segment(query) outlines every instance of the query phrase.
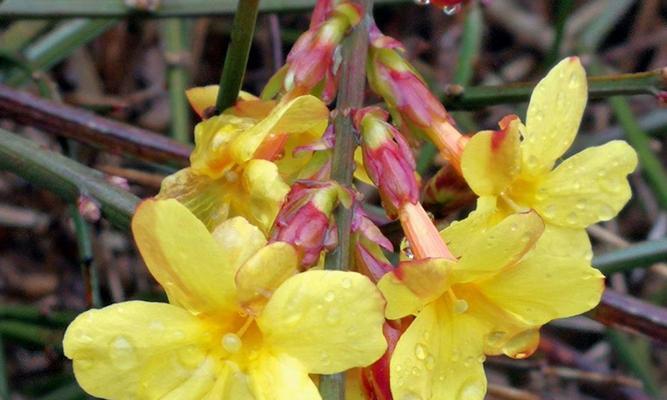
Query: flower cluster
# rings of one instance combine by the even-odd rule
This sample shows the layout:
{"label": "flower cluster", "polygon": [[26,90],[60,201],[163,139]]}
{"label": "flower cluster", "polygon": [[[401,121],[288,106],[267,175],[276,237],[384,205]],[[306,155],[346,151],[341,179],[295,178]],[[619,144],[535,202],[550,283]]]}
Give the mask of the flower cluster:
{"label": "flower cluster", "polygon": [[[527,358],[538,348],[540,327],[554,319],[576,315],[596,307],[604,289],[604,276],[591,265],[592,253],[585,227],[614,217],[632,196],[627,177],[637,166],[636,152],[625,142],[613,141],[559,161],[577,134],[587,100],[587,77],[578,57],[561,60],[534,89],[524,125],[514,114],[500,120],[499,129],[462,137],[444,108],[403,55],[402,45],[370,25],[367,71],[371,88],[384,100],[387,110],[377,105],[350,111],[349,119],[358,134],[357,177],[375,186],[386,216],[367,208],[359,191],[331,180],[334,138],[329,108],[338,83],[335,50],[347,32],[359,24],[363,11],[354,2],[319,1],[309,30],[296,42],[284,68],[271,79],[262,99],[243,92],[234,106],[215,116],[210,113],[219,89],[215,86],[191,89],[187,95],[195,111],[204,119],[196,125],[190,166],[164,179],[159,195],[140,204],[132,220],[132,233],[147,267],[166,293],[169,303],[130,301],[83,313],[67,328],[63,350],[72,361],[78,383],[91,395],[111,399],[320,399],[315,375],[348,371],[348,398],[389,399],[482,399],[486,393],[485,356],[503,354],[513,358]],[[476,198],[476,207],[468,216],[441,229],[422,205],[421,180],[416,171],[412,145],[425,138],[435,143],[449,167],[438,180],[448,194],[446,211],[463,206],[458,197]],[[337,247],[341,236],[352,250],[347,271],[323,270],[324,256]],[[379,227],[393,218],[399,221],[405,238],[402,251],[391,258],[394,247]],[[338,225],[335,211],[346,207],[352,215],[350,223]],[[425,194],[438,205],[435,189],[427,186]],[[444,7],[460,2],[439,1]]]}

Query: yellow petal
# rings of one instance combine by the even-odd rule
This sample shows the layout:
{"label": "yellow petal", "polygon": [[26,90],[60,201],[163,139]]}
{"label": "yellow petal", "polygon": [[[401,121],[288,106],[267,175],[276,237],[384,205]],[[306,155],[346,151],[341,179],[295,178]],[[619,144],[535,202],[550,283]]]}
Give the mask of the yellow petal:
{"label": "yellow petal", "polygon": [[261,249],[252,257],[241,266],[236,275],[236,282],[238,293],[238,301],[254,315],[258,315],[265,304],[279,286],[291,276],[298,272],[298,261],[296,252],[291,245],[281,242],[275,242]]}
{"label": "yellow petal", "polygon": [[171,303],[180,305],[196,314],[203,313],[212,315],[225,314],[236,309],[236,299],[234,276],[239,265],[238,260],[229,260],[223,249],[216,242],[203,224],[184,206],[175,200],[146,200],[140,204],[132,220],[132,229],[137,246],[150,272],[166,291]]}
{"label": "yellow petal", "polygon": [[478,233],[465,237],[470,243],[469,250],[460,255],[459,263],[454,264],[451,278],[457,282],[467,282],[485,277],[496,273],[515,264],[534,246],[544,229],[544,223],[536,213],[532,212],[511,215],[483,233]]}
{"label": "yellow petal", "polygon": [[227,265],[239,266],[243,264],[265,246],[267,241],[261,231],[242,217],[233,217],[219,225],[212,233],[214,239],[221,248],[224,256],[223,262]]}
{"label": "yellow petal", "polygon": [[156,198],[159,199],[175,199],[185,206],[199,219],[206,225],[209,230],[212,230],[229,217],[229,204],[223,200],[225,192],[224,187],[219,180],[214,180],[205,175],[200,175],[193,172],[191,168],[185,168],[171,175],[167,176],[162,182],[160,191]]}
{"label": "yellow petal", "polygon": [[439,297],[449,288],[450,274],[453,263],[446,259],[425,259],[402,262],[399,267],[392,272],[396,275],[401,282],[426,303],[434,300]]}
{"label": "yellow petal", "polygon": [[293,276],[277,289],[257,321],[266,343],[276,353],[283,352],[301,361],[309,373],[331,374],[355,367],[367,366],[382,356],[387,346],[382,330],[384,301],[379,291],[367,277],[353,272],[329,271],[310,271]]}
{"label": "yellow petal", "polygon": [[230,151],[233,158],[238,164],[250,160],[265,138],[272,132],[298,133],[308,131],[318,131],[320,135],[325,130],[328,120],[328,109],[321,101],[313,96],[301,96],[275,108],[267,117],[230,142]]}
{"label": "yellow petal", "polygon": [[318,389],[308,375],[307,371],[301,363],[296,359],[286,354],[280,354],[274,355],[267,352],[262,354],[252,366],[250,372],[254,394],[257,400],[319,400],[321,399]]}
{"label": "yellow petal", "polygon": [[479,195],[496,195],[500,193],[512,182],[519,172],[521,160],[521,153],[519,147],[519,129],[520,121],[514,116],[505,128],[497,132],[487,131],[477,133],[469,140],[464,149],[461,160],[461,168],[466,181],[474,192]]}
{"label": "yellow petal", "polygon": [[244,186],[252,197],[260,199],[273,200],[271,201],[281,202],[289,191],[289,186],[283,181],[278,172],[277,166],[270,161],[254,159],[246,163],[243,178]]}
{"label": "yellow petal", "polygon": [[387,319],[393,320],[402,318],[409,315],[416,315],[427,303],[421,298],[407,287],[393,272],[389,272],[382,277],[378,283],[378,288],[386,300],[386,304],[385,315]]}
{"label": "yellow petal", "polygon": [[469,238],[481,235],[495,225],[496,215],[497,210],[496,205],[496,196],[482,196],[478,198],[476,209],[465,218],[461,220],[452,222],[448,227],[440,232],[440,235],[454,256],[459,257],[463,254],[469,253],[475,250]]}
{"label": "yellow petal", "polygon": [[209,85],[202,87],[196,87],[186,90],[186,96],[191,106],[200,117],[200,118],[204,118],[206,114],[206,110],[215,106],[219,87],[218,85]]}
{"label": "yellow petal", "polygon": [[534,176],[547,172],[552,168],[554,163],[571,145],[577,133],[587,100],[587,88],[586,73],[577,57],[570,57],[563,60],[550,71],[545,78],[540,81],[533,91],[527,113],[525,137],[521,145],[523,161],[522,172]]}
{"label": "yellow petal", "polygon": [[[159,398],[183,385],[193,385],[200,376],[209,378],[216,367],[205,357],[210,339],[204,326],[193,316],[184,309],[168,304],[132,301],[112,305],[99,310],[90,310],[78,316],[67,329],[63,342],[64,354],[73,361],[75,376],[83,389],[91,395],[108,399]],[[198,381],[203,386],[207,386],[210,382],[205,379]]]}
{"label": "yellow petal", "polygon": [[486,380],[483,367],[483,337],[485,329],[482,323],[466,313],[458,314],[453,311],[451,301],[441,299],[426,306],[419,314],[399,340],[392,357],[390,368],[390,378],[393,397],[397,399],[483,399],[486,391]]}
{"label": "yellow petal", "polygon": [[625,141],[613,141],[603,145],[586,149],[564,161],[541,182],[535,200],[534,208],[549,222],[556,225],[575,228],[584,228],[599,221],[606,221],[614,218],[631,197],[631,191],[627,176],[637,167],[637,154]]}
{"label": "yellow petal", "polygon": [[545,232],[529,255],[516,265],[483,282],[476,283],[480,290],[489,299],[505,310],[517,315],[527,323],[536,326],[544,324],[551,320],[576,315],[591,309],[598,303],[604,288],[604,277],[600,272],[590,266],[590,245],[585,231],[558,227],[547,225]]}

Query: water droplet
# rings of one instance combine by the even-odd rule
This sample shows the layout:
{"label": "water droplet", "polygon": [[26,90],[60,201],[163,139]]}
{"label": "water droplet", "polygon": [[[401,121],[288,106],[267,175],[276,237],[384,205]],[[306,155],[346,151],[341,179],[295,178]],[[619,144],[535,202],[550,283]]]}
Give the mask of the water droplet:
{"label": "water droplet", "polygon": [[419,343],[415,346],[415,355],[418,360],[424,360],[427,356],[427,351],[426,347],[423,344]]}
{"label": "water droplet", "polygon": [[580,83],[578,75],[576,73],[572,73],[570,76],[569,83],[569,87],[573,89],[579,87]]}
{"label": "water droplet", "polygon": [[435,359],[433,356],[429,355],[426,359],[425,361],[425,365],[427,370],[433,370],[435,366]]}
{"label": "water droplet", "polygon": [[165,327],[164,323],[162,321],[158,320],[154,320],[150,322],[149,327],[152,330],[160,332],[164,331]]}
{"label": "water droplet", "polygon": [[324,299],[327,302],[333,302],[335,299],[335,294],[333,291],[329,291],[325,294]]}
{"label": "water droplet", "polygon": [[447,15],[452,16],[456,14],[460,11],[462,7],[460,3],[459,4],[451,5],[443,7],[443,12]]}
{"label": "water droplet", "polygon": [[344,278],[341,283],[341,286],[346,289],[348,289],[352,287],[352,280],[349,278]]}
{"label": "water droplet", "polygon": [[234,333],[226,333],[222,338],[221,343],[222,341],[222,346],[225,351],[231,354],[237,353],[241,350],[242,342],[240,337]]}
{"label": "water droplet", "polygon": [[457,398],[461,400],[472,400],[483,399],[485,392],[485,387],[484,383],[478,380],[471,380],[466,382],[462,385]]}
{"label": "water droplet", "polygon": [[326,321],[330,324],[336,324],[340,319],[340,313],[338,309],[336,308],[331,308],[326,316]]}
{"label": "water droplet", "polygon": [[491,331],[486,337],[486,344],[489,346],[493,347],[498,345],[505,338],[506,334],[506,332],[500,331]]}
{"label": "water droplet", "polygon": [[566,222],[569,224],[575,224],[578,220],[577,214],[573,212],[571,212],[567,215],[566,220]]}
{"label": "water droplet", "polygon": [[585,198],[580,198],[576,203],[575,207],[580,210],[582,210],[586,208],[588,202],[587,201]]}
{"label": "water droplet", "polygon": [[455,312],[460,314],[465,313],[468,309],[469,306],[466,300],[461,299],[457,299],[454,304],[454,310]]}
{"label": "water droplet", "polygon": [[503,352],[508,356],[519,359],[526,358],[534,352],[539,343],[539,330],[527,330],[516,335],[509,340],[503,347]]}
{"label": "water droplet", "polygon": [[414,0],[414,3],[418,5],[425,6],[423,5],[428,5],[430,4],[430,0]]}
{"label": "water droplet", "polygon": [[414,259],[414,255],[410,247],[409,246],[404,249],[405,256],[410,260]]}
{"label": "water droplet", "polygon": [[113,365],[118,369],[127,370],[133,368],[137,362],[137,358],[136,351],[133,344],[129,340],[129,339],[123,336],[118,336],[110,343],[109,356]]}
{"label": "water droplet", "polygon": [[414,366],[416,367],[413,367],[411,371],[412,375],[414,375],[416,376],[420,374],[421,370],[418,366]]}
{"label": "water droplet", "polygon": [[544,210],[544,217],[549,218],[554,218],[557,211],[557,206],[553,204],[549,204]]}
{"label": "water droplet", "polygon": [[76,336],[77,341],[81,344],[83,345],[87,345],[93,343],[94,339],[84,331],[79,331],[77,335]]}
{"label": "water droplet", "polygon": [[513,232],[515,232],[518,228],[517,224],[514,223],[510,225],[510,230]]}

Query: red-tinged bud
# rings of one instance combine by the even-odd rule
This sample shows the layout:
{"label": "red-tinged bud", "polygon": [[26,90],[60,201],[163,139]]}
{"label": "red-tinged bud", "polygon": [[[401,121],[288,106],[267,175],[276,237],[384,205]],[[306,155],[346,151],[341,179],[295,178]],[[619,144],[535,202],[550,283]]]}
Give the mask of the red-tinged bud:
{"label": "red-tinged bud", "polygon": [[310,29],[303,34],[295,43],[287,57],[286,64],[271,79],[262,94],[262,98],[270,98],[283,90],[289,98],[310,93],[317,95],[327,102],[333,100],[336,90],[336,74],[338,66],[334,59],[334,54],[346,33],[360,22],[363,12],[358,4],[347,1],[342,2],[331,9],[331,3],[326,1],[318,4],[312,19]]}
{"label": "red-tinged bud", "polygon": [[383,356],[370,366],[362,369],[362,382],[367,398],[375,400],[392,400],[390,385],[390,361],[398,341],[401,335],[401,331],[397,325],[390,321],[386,321],[383,327],[383,332],[388,344],[387,350]]}
{"label": "red-tinged bud", "polygon": [[382,96],[392,111],[394,122],[398,124],[403,132],[409,132],[416,136],[425,135],[437,146],[443,156],[459,170],[459,159],[463,148],[460,142],[461,136],[439,99],[431,93],[421,76],[403,56],[402,47],[399,42],[380,33],[376,26],[371,31],[371,45],[369,51],[369,60],[367,64],[367,73],[370,86],[377,93]]}
{"label": "red-tinged bud", "polygon": [[411,150],[398,130],[386,121],[387,114],[377,107],[369,107],[358,111],[354,119],[355,125],[361,136],[364,165],[369,176],[378,188],[384,207],[392,218],[397,216],[398,210],[404,203],[417,203],[419,196],[419,189],[415,169],[415,162]]}
{"label": "red-tinged bud", "polygon": [[353,216],[351,229],[352,233],[353,249],[356,267],[361,272],[370,277],[376,284],[384,274],[394,269],[391,264],[383,253],[382,248],[393,253],[393,245],[382,233],[378,227],[373,223],[359,204],[355,203],[353,211]]}
{"label": "red-tinged bud", "polygon": [[422,190],[422,203],[437,205],[438,212],[446,214],[461,208],[474,202],[477,197],[469,187],[465,180],[451,164],[446,164],[431,178],[427,181]]}
{"label": "red-tinged bud", "polygon": [[335,208],[339,203],[349,207],[351,202],[350,194],[335,182],[298,181],[293,185],[275,221],[271,241],[274,242],[278,241],[292,244],[299,255],[302,268],[308,268],[316,265],[320,257],[321,252],[336,246],[336,234],[334,221],[332,215]]}

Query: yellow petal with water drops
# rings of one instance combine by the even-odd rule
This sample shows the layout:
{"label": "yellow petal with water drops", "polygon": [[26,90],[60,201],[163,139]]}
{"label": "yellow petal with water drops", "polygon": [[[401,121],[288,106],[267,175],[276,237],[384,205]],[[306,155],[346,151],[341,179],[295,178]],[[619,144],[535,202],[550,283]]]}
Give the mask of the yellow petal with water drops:
{"label": "yellow petal with water drops", "polygon": [[486,131],[475,134],[467,143],[461,157],[461,166],[465,180],[473,191],[480,196],[489,195],[498,195],[512,182],[519,172],[521,163],[521,154],[519,146],[520,141],[519,128],[520,122],[517,116],[510,120],[504,120],[507,124],[499,131]]}
{"label": "yellow petal with water drops", "polygon": [[483,233],[467,236],[467,240],[471,241],[469,250],[461,255],[458,263],[454,264],[452,271],[452,280],[456,282],[468,282],[486,277],[497,273],[516,264],[522,257],[534,247],[544,229],[544,224],[542,220],[534,211],[511,215]]}
{"label": "yellow petal with water drops", "polygon": [[253,315],[258,315],[275,290],[286,280],[298,272],[298,259],[295,249],[289,244],[282,242],[275,242],[261,249],[241,266],[236,275],[236,283],[238,294],[238,301]]}
{"label": "yellow petal with water drops", "polygon": [[598,304],[604,288],[604,277],[599,271],[590,266],[590,246],[585,231],[547,225],[545,232],[533,251],[518,264],[483,282],[476,282],[479,289],[490,300],[505,310],[516,315],[529,324],[539,326],[557,318],[563,318],[579,314],[589,310]]}
{"label": "yellow petal with water drops", "polygon": [[234,278],[238,265],[230,264],[222,248],[213,238],[202,222],[197,219],[187,208],[175,200],[145,200],[138,207],[132,220],[132,231],[138,248],[150,272],[163,287],[171,303],[180,305],[196,314],[203,313],[211,315],[224,315],[236,309],[236,298]]}
{"label": "yellow petal with water drops", "polygon": [[90,310],[78,316],[67,329],[63,342],[64,355],[73,360],[74,372],[78,382],[84,390],[93,396],[110,399],[149,398],[161,398],[201,374],[203,368],[208,372],[216,368],[207,359],[207,353],[211,338],[205,327],[198,319],[182,308],[169,304],[132,301],[112,305],[98,310]]}
{"label": "yellow petal with water drops", "polygon": [[537,190],[534,207],[548,222],[557,225],[574,228],[584,228],[600,221],[606,221],[614,218],[631,197],[631,190],[627,177],[637,166],[637,155],[633,148],[624,141],[612,141],[604,145],[588,148],[564,161],[542,181]]}
{"label": "yellow petal with water drops", "polygon": [[396,269],[393,272],[404,285],[421,298],[424,303],[430,302],[441,296],[444,292],[448,290],[450,281],[450,274],[453,263],[446,259],[434,258],[430,259],[416,260],[401,262],[400,266]]}
{"label": "yellow petal with water drops", "polygon": [[285,353],[297,359],[304,364],[308,373],[331,374],[355,367],[368,366],[382,356],[387,346],[382,330],[384,319],[384,299],[373,283],[366,277],[358,273],[337,271],[309,271],[292,276],[278,288],[267,304],[257,321],[267,346],[275,353]]}
{"label": "yellow petal with water drops", "polygon": [[273,354],[266,352],[257,358],[257,360],[251,364],[250,373],[254,395],[256,400],[320,400],[321,397],[317,388],[308,375],[308,372],[300,361],[286,354]]}
{"label": "yellow petal with water drops", "polygon": [[483,399],[486,391],[486,380],[483,367],[483,335],[485,331],[484,324],[466,313],[458,314],[454,311],[451,300],[443,298],[426,306],[419,314],[399,340],[392,357],[390,367],[390,378],[393,397],[397,399],[421,399],[425,400],[448,399]]}
{"label": "yellow petal with water drops", "polygon": [[527,113],[525,135],[521,145],[523,162],[522,171],[525,175],[536,176],[545,173],[553,167],[554,163],[571,145],[577,133],[587,100],[587,88],[586,73],[578,57],[570,57],[563,60],[552,69],[545,78],[540,81],[533,91]]}
{"label": "yellow petal with water drops", "polygon": [[387,319],[394,320],[402,318],[411,315],[416,315],[427,303],[420,297],[407,287],[402,280],[397,277],[394,272],[389,272],[384,275],[378,283],[378,288],[386,300],[386,304],[385,315]]}
{"label": "yellow petal with water drops", "polygon": [[236,162],[240,163],[250,160],[265,138],[272,133],[299,133],[308,131],[319,132],[318,136],[322,134],[327,126],[329,110],[320,100],[313,96],[301,96],[284,104],[276,106],[268,116],[241,135],[231,140],[230,145],[230,151],[233,158]]}
{"label": "yellow petal with water drops", "polygon": [[440,232],[441,237],[452,253],[457,257],[475,250],[470,239],[482,234],[495,225],[497,210],[496,203],[498,199],[494,196],[482,196],[478,198],[476,209],[470,213],[467,217],[461,220],[452,222],[449,226]]}
{"label": "yellow petal with water drops", "polygon": [[233,217],[220,224],[212,233],[213,238],[220,247],[225,257],[219,261],[232,267],[235,271],[249,259],[253,256],[267,244],[267,240],[261,231],[242,217]]}
{"label": "yellow petal with water drops", "polygon": [[205,118],[207,110],[215,106],[219,87],[218,85],[207,85],[209,86],[196,87],[186,90],[186,96],[191,106],[200,118]]}

